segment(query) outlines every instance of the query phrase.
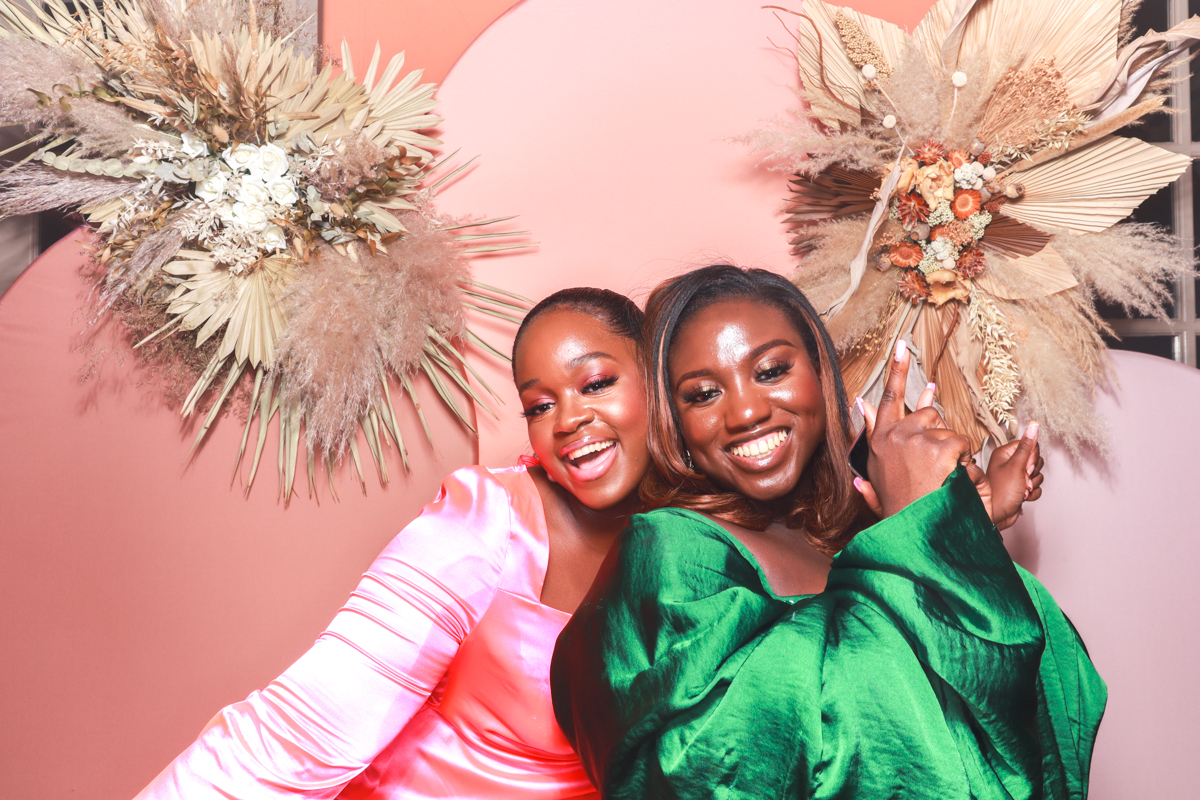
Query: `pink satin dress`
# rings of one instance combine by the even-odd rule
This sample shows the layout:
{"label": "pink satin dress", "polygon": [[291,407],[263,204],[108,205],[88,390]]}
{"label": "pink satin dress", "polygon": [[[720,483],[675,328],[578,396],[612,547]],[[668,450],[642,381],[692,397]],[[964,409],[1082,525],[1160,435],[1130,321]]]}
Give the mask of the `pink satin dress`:
{"label": "pink satin dress", "polygon": [[257,799],[291,797],[389,800],[431,798],[552,800],[598,796],[553,717],[548,669],[556,638],[571,615],[539,603],[550,551],[545,516],[537,488],[523,467],[496,470],[468,466],[447,477],[437,498],[383,550],[348,601],[310,650],[265,689],[219,712],[198,738],[137,797],[155,800],[217,798]]}

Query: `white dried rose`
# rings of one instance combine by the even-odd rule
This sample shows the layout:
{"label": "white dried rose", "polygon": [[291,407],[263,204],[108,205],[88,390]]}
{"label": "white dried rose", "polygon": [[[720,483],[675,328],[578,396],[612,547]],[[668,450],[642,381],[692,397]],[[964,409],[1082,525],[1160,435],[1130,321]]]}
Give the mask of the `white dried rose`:
{"label": "white dried rose", "polygon": [[218,172],[216,174],[196,183],[196,187],[195,192],[196,196],[208,203],[215,203],[224,197],[225,190],[229,181],[228,173]]}
{"label": "white dried rose", "polygon": [[249,168],[252,173],[258,176],[265,182],[281,177],[288,171],[287,152],[276,144],[271,143],[259,146],[257,161],[251,164]]}
{"label": "white dried rose", "polygon": [[279,225],[270,225],[263,230],[256,238],[256,244],[261,249],[275,251],[282,249],[286,246],[286,236],[284,231]]}
{"label": "white dried rose", "polygon": [[188,132],[183,132],[182,137],[183,144],[180,149],[184,154],[192,158],[201,158],[210,154],[206,143],[201,139]]}
{"label": "white dried rose", "polygon": [[254,231],[260,231],[267,227],[269,221],[266,210],[260,206],[248,204],[243,202],[236,202],[231,209],[232,221]]}
{"label": "white dried rose", "polygon": [[243,176],[235,198],[241,202],[250,205],[261,206],[271,201],[271,194],[263,183],[250,176]]}
{"label": "white dried rose", "polygon": [[258,160],[258,147],[252,144],[244,143],[236,146],[236,147],[225,150],[222,156],[227,163],[236,171],[244,171],[250,169]]}
{"label": "white dried rose", "polygon": [[283,206],[288,207],[294,206],[299,199],[299,195],[291,182],[284,179],[278,179],[267,183],[267,190],[271,199],[276,203]]}

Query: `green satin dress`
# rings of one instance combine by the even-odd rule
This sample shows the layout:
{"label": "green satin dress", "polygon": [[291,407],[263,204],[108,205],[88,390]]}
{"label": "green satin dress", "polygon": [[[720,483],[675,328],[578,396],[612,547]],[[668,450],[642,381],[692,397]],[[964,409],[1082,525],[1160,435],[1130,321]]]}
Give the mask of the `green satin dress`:
{"label": "green satin dress", "polygon": [[1013,564],[966,474],[959,468],[939,490],[858,535],[834,560],[824,593],[787,599],[773,594],[750,552],[720,526],[690,510],[664,509],[635,517],[606,561],[591,591],[558,640],[551,671],[556,717],[604,796],[613,800],[740,798],[917,798],[942,800],[1085,797],[1094,739],[1107,694],[1076,632],[1040,582]]}

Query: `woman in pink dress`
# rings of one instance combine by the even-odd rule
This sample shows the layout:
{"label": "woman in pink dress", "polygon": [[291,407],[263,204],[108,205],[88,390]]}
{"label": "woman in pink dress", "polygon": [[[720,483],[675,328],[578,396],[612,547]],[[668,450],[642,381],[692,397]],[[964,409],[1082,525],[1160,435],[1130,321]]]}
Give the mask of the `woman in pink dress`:
{"label": "woman in pink dress", "polygon": [[643,315],[628,298],[601,289],[570,289],[548,297],[527,315],[514,342],[513,367],[534,453],[541,464],[494,470],[477,466],[460,469],[447,478],[435,500],[382,551],[343,608],[309,651],[264,689],[216,714],[193,745],[174,760],[138,797],[147,799],[258,798],[516,798],[542,800],[598,796],[554,719],[549,684],[549,665],[556,637],[582,599],[612,541],[638,507],[637,486],[648,465],[645,401],[637,355]]}

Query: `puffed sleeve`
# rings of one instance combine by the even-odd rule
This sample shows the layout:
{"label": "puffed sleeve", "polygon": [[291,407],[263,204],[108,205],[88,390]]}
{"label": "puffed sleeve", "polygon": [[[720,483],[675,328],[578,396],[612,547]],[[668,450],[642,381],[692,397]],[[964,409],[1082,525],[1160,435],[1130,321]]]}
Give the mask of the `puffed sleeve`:
{"label": "puffed sleeve", "polygon": [[503,572],[512,529],[510,496],[503,485],[482,467],[468,467],[449,475],[435,500],[381,552],[334,620],[309,651],[264,689],[222,710],[208,724],[198,739],[137,796],[146,800],[229,798],[244,800],[286,797],[332,798],[371,762],[427,700],[466,637],[491,604]]}
{"label": "puffed sleeve", "polygon": [[[558,638],[551,666],[551,683],[556,719],[578,753],[593,782],[612,800],[669,797],[714,797],[712,788],[720,785],[721,756],[711,757],[710,744],[727,752],[738,747],[737,741],[717,742],[727,729],[727,717],[747,713],[766,724],[771,698],[734,679],[766,629],[791,606],[764,590],[759,572],[711,523],[696,515],[671,508],[635,516],[606,559],[587,597]],[[758,758],[742,763],[741,782],[752,796],[775,796],[754,767],[791,756],[792,735],[785,729],[776,737],[755,735]],[[693,736],[694,728],[715,717],[719,721],[717,739]]]}
{"label": "puffed sleeve", "polygon": [[791,603],[773,595],[745,549],[704,518],[680,512],[646,514],[626,532],[590,594],[558,640],[551,675],[556,714],[607,799],[670,797],[679,800],[835,797],[1080,798],[1105,690],[1073,631],[1046,592],[1013,565],[964,471],[958,469],[942,488],[857,536],[834,561],[826,592]]}

